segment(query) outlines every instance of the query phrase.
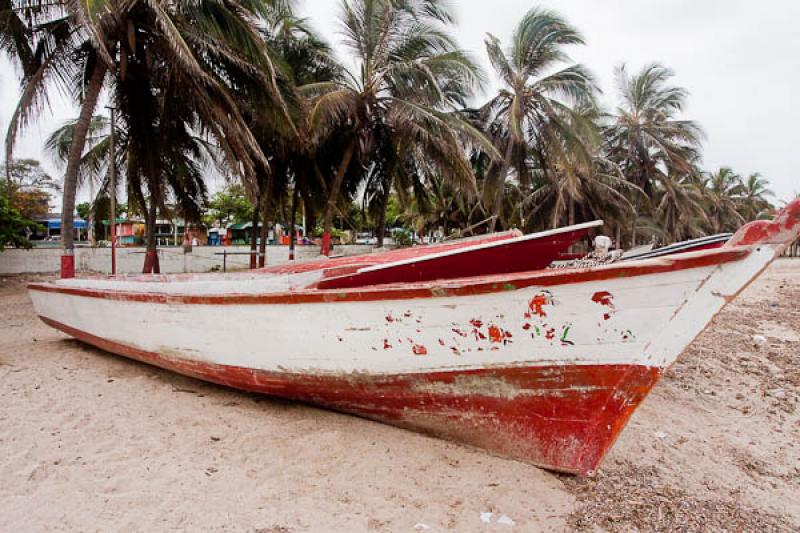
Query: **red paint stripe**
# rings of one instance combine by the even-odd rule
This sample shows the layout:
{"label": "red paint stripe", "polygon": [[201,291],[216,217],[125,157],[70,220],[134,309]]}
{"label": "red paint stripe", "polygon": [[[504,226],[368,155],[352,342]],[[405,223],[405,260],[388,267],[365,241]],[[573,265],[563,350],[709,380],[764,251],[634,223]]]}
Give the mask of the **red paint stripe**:
{"label": "red paint stripe", "polygon": [[44,322],[72,336],[99,348],[193,377],[247,391],[268,394],[315,404],[482,448],[501,455],[523,460],[549,469],[584,475],[595,471],[632,413],[659,378],[661,371],[656,368],[633,365],[570,365],[534,367],[513,367],[390,375],[369,375],[365,373],[308,375],[283,372],[274,372],[175,358],[141,350],[83,332],[42,316]]}
{"label": "red paint stripe", "polygon": [[788,245],[796,239],[800,230],[800,198],[794,200],[777,212],[773,220],[769,221],[765,220],[754,221],[742,226],[725,246],[731,247],[745,245],[768,244],[781,244]]}
{"label": "red paint stripe", "polygon": [[60,293],[93,298],[165,304],[225,305],[254,304],[292,304],[395,300],[440,297],[480,295],[534,286],[547,286],[564,285],[671,272],[727,263],[741,259],[750,253],[750,249],[740,247],[718,249],[687,256],[663,258],[639,262],[628,262],[588,269],[545,270],[515,274],[463,279],[395,286],[367,287],[351,289],[327,290],[308,289],[291,292],[264,294],[188,295],[172,295],[157,293],[140,293],[70,287],[46,283],[32,283],[27,286],[31,290]]}

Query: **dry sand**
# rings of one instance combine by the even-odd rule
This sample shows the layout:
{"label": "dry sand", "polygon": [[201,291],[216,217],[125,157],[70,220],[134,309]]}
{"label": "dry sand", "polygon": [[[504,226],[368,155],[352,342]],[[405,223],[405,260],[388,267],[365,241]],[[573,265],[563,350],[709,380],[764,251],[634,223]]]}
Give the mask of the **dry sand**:
{"label": "dry sand", "polygon": [[[532,466],[361,419],[206,384],[89,348],[45,326],[35,318],[22,278],[0,279],[0,531],[259,531],[263,532],[358,531],[429,531],[561,531],[566,530],[797,531],[800,524],[800,260],[780,260],[714,321],[640,407],[595,478],[581,479],[552,474]],[[513,525],[497,523],[502,514],[513,520]],[[481,520],[481,513],[493,513],[488,525]]]}

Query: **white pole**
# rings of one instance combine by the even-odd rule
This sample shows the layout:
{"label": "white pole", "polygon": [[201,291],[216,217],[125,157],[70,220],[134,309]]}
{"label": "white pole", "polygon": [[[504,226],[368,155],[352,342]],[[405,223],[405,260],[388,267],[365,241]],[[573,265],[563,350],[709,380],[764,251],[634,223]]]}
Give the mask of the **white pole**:
{"label": "white pole", "polygon": [[109,197],[110,199],[110,216],[111,238],[111,274],[116,275],[116,211],[116,180],[115,135],[115,108],[109,106],[111,114],[110,149],[111,154],[110,191]]}
{"label": "white pole", "polygon": [[91,246],[96,246],[96,241],[94,233],[94,205],[95,203],[94,186],[93,180],[90,177],[89,181],[90,193],[90,205],[87,222],[89,227],[87,228],[88,234],[88,238]]}

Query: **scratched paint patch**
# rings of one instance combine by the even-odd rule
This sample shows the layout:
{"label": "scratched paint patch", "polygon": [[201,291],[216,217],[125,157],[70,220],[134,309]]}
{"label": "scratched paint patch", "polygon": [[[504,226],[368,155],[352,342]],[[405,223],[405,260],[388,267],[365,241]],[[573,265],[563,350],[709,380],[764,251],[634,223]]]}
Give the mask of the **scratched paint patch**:
{"label": "scratched paint patch", "polygon": [[556,301],[553,293],[549,290],[545,289],[538,292],[533,295],[528,302],[527,307],[523,314],[524,321],[522,325],[522,330],[531,336],[529,337],[534,340],[542,338],[554,346],[558,340],[562,346],[572,344],[572,342],[567,337],[572,326],[572,323],[564,324],[553,324],[552,310],[556,305]]}
{"label": "scratched paint patch", "polygon": [[423,356],[428,354],[428,350],[425,346],[420,344],[414,343],[412,346],[412,352],[414,355]]}
{"label": "scratched paint patch", "polygon": [[[558,295],[551,290],[538,288],[531,292],[522,300],[517,300],[516,306],[522,304],[522,320],[510,318],[517,313],[509,313],[501,307],[494,307],[489,314],[462,317],[434,326],[445,328],[431,335],[425,325],[435,319],[405,307],[385,310],[382,314],[384,318],[384,334],[376,339],[375,350],[401,350],[400,354],[419,356],[437,355],[460,356],[468,353],[483,352],[501,353],[514,343],[536,343],[550,346],[556,349],[566,349],[583,345],[589,328],[593,328],[594,321],[590,319],[588,324],[574,319],[577,313],[591,318],[593,312],[597,312],[597,333],[591,337],[597,342],[636,342],[636,336],[632,330],[623,328],[613,321],[604,325],[618,310],[614,294],[606,290],[586,293],[583,297],[589,306],[559,306]],[[459,307],[447,307],[454,310]]]}
{"label": "scratched paint patch", "polygon": [[488,327],[488,334],[489,338],[492,343],[497,343],[508,344],[513,336],[512,333],[495,324],[490,324]]}
{"label": "scratched paint patch", "polygon": [[550,306],[554,304],[553,295],[549,290],[543,290],[532,297],[528,304],[528,309],[524,314],[524,318],[529,319],[534,316],[543,318],[547,317],[547,313],[546,306]]}
{"label": "scratched paint patch", "polygon": [[600,305],[608,308],[608,310],[603,313],[603,320],[609,320],[612,316],[616,310],[614,305],[613,296],[610,292],[606,291],[597,291],[592,295],[591,300],[596,303]]}

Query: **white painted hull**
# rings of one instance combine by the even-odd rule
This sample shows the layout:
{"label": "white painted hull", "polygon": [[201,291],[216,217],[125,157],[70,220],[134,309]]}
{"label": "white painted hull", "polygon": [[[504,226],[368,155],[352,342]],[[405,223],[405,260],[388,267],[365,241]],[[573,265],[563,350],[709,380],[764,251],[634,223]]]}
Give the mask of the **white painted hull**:
{"label": "white painted hull", "polygon": [[[130,301],[34,291],[30,292],[38,315],[81,331],[138,349],[178,358],[271,371],[306,373],[364,373],[389,374],[481,368],[486,365],[627,364],[662,367],[670,365],[686,346],[703,329],[713,315],[770,261],[774,251],[766,247],[741,261],[658,274],[552,286],[532,287],[481,295],[365,302],[213,305]],[[529,302],[538,295],[545,295],[544,317],[531,312]],[[592,296],[602,291],[611,294],[611,307],[592,301]],[[489,328],[495,325],[505,335],[501,342],[493,342]]]}

